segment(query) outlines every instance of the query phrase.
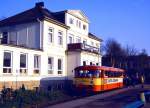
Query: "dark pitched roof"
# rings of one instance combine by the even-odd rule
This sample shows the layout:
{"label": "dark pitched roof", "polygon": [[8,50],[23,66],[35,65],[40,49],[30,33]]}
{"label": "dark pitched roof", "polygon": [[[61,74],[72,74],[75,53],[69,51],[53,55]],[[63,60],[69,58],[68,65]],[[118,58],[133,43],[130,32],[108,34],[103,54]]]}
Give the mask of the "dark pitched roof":
{"label": "dark pitched roof", "polygon": [[65,11],[59,11],[61,12],[57,12],[53,13],[53,15],[57,21],[58,20],[60,22],[65,24]]}
{"label": "dark pitched roof", "polygon": [[90,38],[97,40],[101,42],[103,41],[103,40],[91,33],[89,33],[88,37],[89,35],[89,39]]}
{"label": "dark pitched roof", "polygon": [[0,22],[0,27],[9,26],[23,23],[37,21],[39,20],[37,19],[41,20],[45,20],[43,19],[50,20],[53,22],[63,26],[64,27],[68,28],[66,25],[58,21],[56,17],[55,19],[55,17],[52,12],[51,12],[47,9],[42,6],[41,6],[37,4],[35,4],[37,5],[33,8],[18,14],[5,19],[1,21]]}

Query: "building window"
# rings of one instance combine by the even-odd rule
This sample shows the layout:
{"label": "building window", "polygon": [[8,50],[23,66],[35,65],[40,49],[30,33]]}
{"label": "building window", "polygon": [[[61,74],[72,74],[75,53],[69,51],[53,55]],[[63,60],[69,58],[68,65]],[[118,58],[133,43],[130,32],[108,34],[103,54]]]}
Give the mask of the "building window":
{"label": "building window", "polygon": [[76,38],[76,43],[80,43],[81,42],[81,38],[79,37]]}
{"label": "building window", "polygon": [[54,34],[53,30],[54,32],[53,28],[49,27],[48,32],[48,41],[49,45],[51,43],[53,43],[53,32]]}
{"label": "building window", "polygon": [[58,74],[62,74],[63,69],[62,66],[62,59],[58,59]]}
{"label": "building window", "polygon": [[73,37],[71,36],[69,36],[69,43],[73,43]]}
{"label": "building window", "polygon": [[77,19],[76,21],[76,25],[78,28],[78,23],[79,23]]}
{"label": "building window", "polygon": [[93,65],[92,61],[91,63],[90,61],[90,65]]}
{"label": "building window", "polygon": [[77,20],[76,21],[76,26],[80,28],[81,28],[81,21]]}
{"label": "building window", "polygon": [[86,61],[83,61],[83,66],[86,66]]}
{"label": "building window", "polygon": [[61,45],[63,44],[63,33],[64,32],[60,31],[58,33],[58,44]]}
{"label": "building window", "polygon": [[20,73],[22,74],[26,74],[27,72],[27,54],[20,54]]}
{"label": "building window", "polygon": [[83,40],[83,44],[87,44],[87,40]]}
{"label": "building window", "polygon": [[10,52],[4,52],[3,65],[3,73],[11,73],[12,69],[11,70],[12,66],[12,53]]}
{"label": "building window", "polygon": [[3,32],[2,35],[2,42],[0,43],[4,44],[8,44],[8,32]]}
{"label": "building window", "polygon": [[83,30],[86,30],[87,28],[85,24],[83,24]]}
{"label": "building window", "polygon": [[97,66],[99,66],[99,63],[96,63]]}
{"label": "building window", "polygon": [[94,46],[94,42],[91,41],[91,46]]}
{"label": "building window", "polygon": [[53,74],[53,69],[54,59],[52,57],[48,57],[48,74]]}
{"label": "building window", "polygon": [[69,21],[70,24],[74,24],[74,19],[72,18],[70,18]]}
{"label": "building window", "polygon": [[96,43],[96,47],[98,47],[99,49],[100,44],[98,43]]}
{"label": "building window", "polygon": [[79,25],[78,25],[80,29],[81,27],[81,22],[79,20]]}
{"label": "building window", "polygon": [[40,56],[38,55],[34,55],[34,74],[39,74],[40,70]]}

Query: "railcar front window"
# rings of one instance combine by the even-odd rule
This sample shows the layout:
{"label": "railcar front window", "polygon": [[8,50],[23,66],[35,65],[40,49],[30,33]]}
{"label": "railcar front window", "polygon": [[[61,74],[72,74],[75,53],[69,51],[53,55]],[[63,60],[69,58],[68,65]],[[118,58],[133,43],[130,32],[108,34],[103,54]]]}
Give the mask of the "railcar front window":
{"label": "railcar front window", "polygon": [[97,71],[94,71],[93,77],[98,78],[100,77],[100,71],[96,70]]}
{"label": "railcar front window", "polygon": [[86,78],[98,78],[102,75],[99,74],[101,74],[99,70],[81,70],[79,71],[75,71],[75,77]]}

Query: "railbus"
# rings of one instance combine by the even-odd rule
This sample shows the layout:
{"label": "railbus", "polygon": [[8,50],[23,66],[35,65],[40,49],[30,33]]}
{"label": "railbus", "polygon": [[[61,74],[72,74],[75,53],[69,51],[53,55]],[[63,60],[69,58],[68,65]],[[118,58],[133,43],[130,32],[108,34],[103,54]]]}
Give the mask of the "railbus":
{"label": "railbus", "polygon": [[97,92],[119,88],[123,87],[123,82],[124,70],[119,68],[110,67],[102,66],[80,66],[73,69],[75,70],[74,83],[75,87],[79,90],[83,90],[83,89],[87,91]]}

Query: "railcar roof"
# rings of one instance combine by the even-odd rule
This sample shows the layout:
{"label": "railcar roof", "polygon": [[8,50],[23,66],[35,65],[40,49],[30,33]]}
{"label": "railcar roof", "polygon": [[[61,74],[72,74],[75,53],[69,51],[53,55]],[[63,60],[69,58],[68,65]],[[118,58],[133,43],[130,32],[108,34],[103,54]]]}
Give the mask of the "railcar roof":
{"label": "railcar roof", "polygon": [[124,72],[125,70],[118,68],[111,67],[105,66],[92,66],[86,65],[88,66],[80,66],[75,68],[75,70],[101,70],[106,71],[119,72]]}

